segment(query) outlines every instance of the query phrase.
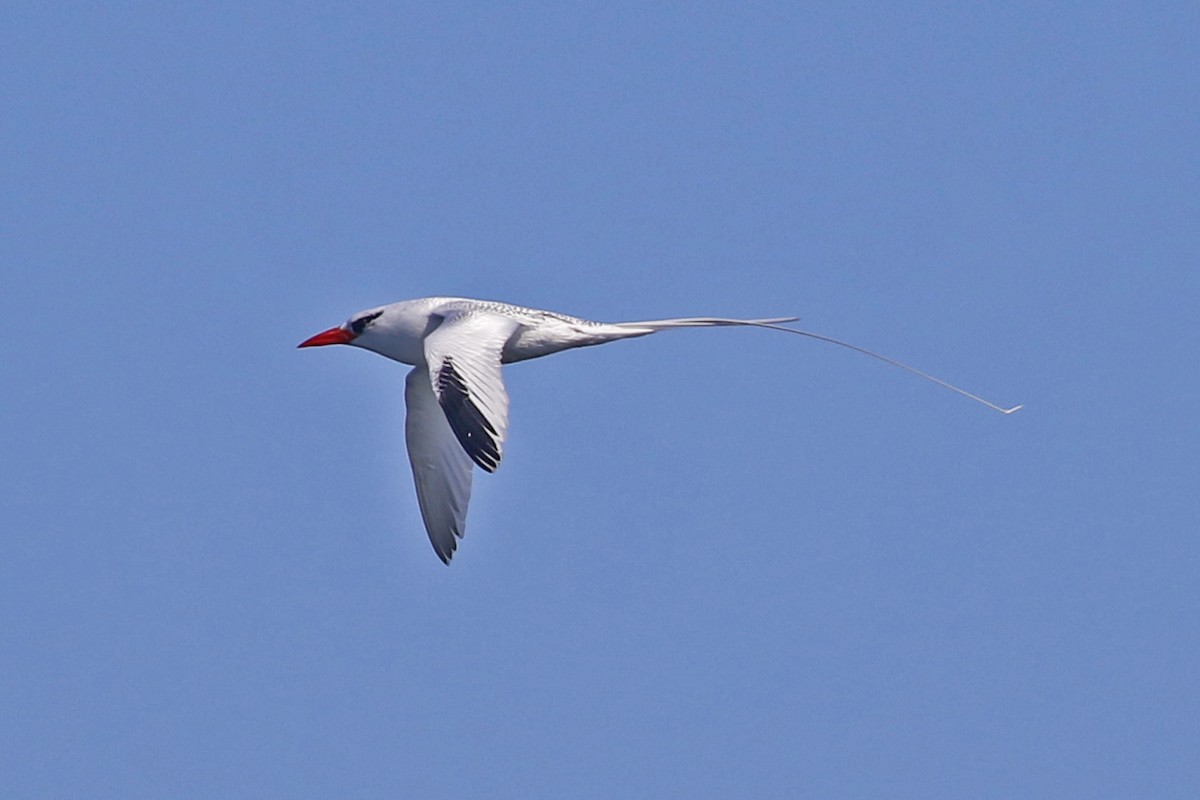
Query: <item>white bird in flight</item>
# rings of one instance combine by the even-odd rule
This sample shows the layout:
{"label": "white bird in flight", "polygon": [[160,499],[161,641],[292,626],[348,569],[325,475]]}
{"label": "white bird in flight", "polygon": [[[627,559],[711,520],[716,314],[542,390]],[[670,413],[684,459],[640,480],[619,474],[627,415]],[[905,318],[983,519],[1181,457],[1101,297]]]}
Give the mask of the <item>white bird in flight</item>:
{"label": "white bird in flight", "polygon": [[448,565],[464,532],[472,481],[472,463],[491,473],[499,466],[507,430],[508,402],[500,365],[544,356],[569,349],[602,344],[678,328],[729,326],[749,326],[792,333],[843,346],[901,368],[1008,415],[1021,407],[1004,408],[902,363],[840,340],[781,325],[799,319],[795,317],[745,320],[704,317],[617,323],[595,322],[553,312],[488,301],[448,297],[433,297],[398,302],[353,314],[346,323],[310,337],[299,348],[348,343],[413,367],[406,378],[406,440],[421,514],[434,551]]}

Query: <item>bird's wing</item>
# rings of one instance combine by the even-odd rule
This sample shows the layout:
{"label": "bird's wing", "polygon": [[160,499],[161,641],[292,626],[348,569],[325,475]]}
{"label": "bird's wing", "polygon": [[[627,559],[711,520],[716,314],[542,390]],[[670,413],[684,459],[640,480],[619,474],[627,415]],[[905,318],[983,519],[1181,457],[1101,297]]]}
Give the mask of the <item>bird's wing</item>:
{"label": "bird's wing", "polygon": [[439,558],[448,564],[463,533],[472,484],[472,462],[459,444],[433,392],[427,368],[423,365],[416,367],[408,374],[405,387],[406,415],[406,442],[414,479],[420,511],[430,540]]}
{"label": "bird's wing", "polygon": [[507,427],[508,401],[501,374],[501,353],[506,342],[520,326],[519,321],[501,315],[475,311],[456,311],[447,315],[439,326],[425,337],[424,348],[432,389],[451,429],[467,455],[484,470],[492,473],[499,465]]}

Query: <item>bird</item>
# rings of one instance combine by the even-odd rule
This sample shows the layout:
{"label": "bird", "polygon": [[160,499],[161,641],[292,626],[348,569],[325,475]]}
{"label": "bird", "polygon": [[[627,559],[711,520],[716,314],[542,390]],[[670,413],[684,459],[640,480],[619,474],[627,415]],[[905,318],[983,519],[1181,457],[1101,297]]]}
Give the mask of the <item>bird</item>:
{"label": "bird", "polygon": [[1007,415],[1022,407],[1004,408],[900,362],[838,339],[787,326],[799,317],[752,319],[698,317],[607,323],[507,303],[456,297],[427,297],[393,303],[354,313],[346,322],[301,341],[299,348],[339,345],[359,347],[412,367],[405,381],[405,439],[423,523],[436,555],[448,566],[464,533],[474,467],[493,473],[501,463],[508,427],[509,402],[500,366],[576,348],[594,346],[675,329],[715,327],[757,327],[800,335],[852,349],[922,377]]}

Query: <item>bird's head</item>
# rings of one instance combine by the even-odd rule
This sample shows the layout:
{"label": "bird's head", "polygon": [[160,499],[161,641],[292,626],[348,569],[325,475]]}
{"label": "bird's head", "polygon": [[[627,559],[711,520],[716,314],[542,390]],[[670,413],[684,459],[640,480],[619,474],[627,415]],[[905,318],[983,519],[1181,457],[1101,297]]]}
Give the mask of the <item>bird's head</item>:
{"label": "bird's head", "polygon": [[301,348],[339,344],[350,344],[371,349],[373,328],[386,311],[386,306],[355,313],[343,324],[314,335],[297,346]]}

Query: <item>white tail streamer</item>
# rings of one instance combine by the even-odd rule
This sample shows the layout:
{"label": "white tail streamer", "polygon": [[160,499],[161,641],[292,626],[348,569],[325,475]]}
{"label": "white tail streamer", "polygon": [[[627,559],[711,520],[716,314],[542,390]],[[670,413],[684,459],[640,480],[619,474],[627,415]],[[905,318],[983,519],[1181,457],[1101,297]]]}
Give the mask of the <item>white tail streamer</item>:
{"label": "white tail streamer", "polygon": [[680,327],[745,326],[764,328],[803,336],[849,349],[901,369],[1006,415],[1011,414],[1024,407],[1020,405],[1007,408],[1003,407],[907,364],[842,340],[805,330],[787,327],[779,323],[798,321],[796,317],[755,320],[742,320],[718,318],[686,318],[626,323],[621,323],[619,327],[636,328],[646,328],[650,332]]}

